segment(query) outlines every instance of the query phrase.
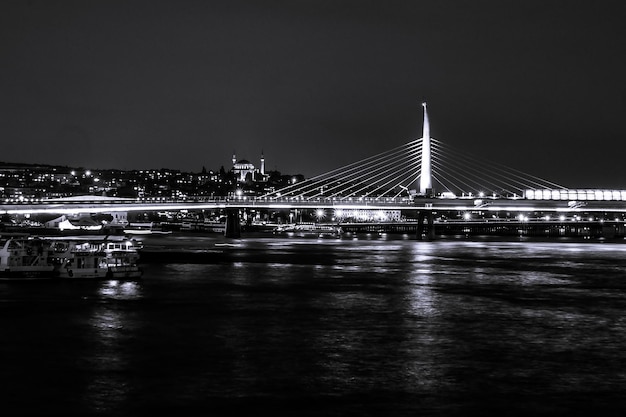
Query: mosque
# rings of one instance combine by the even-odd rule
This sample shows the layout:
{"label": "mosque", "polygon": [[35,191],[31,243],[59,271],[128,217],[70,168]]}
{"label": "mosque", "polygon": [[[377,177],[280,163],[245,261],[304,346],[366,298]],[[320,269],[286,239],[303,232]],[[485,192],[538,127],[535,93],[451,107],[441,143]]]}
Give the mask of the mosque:
{"label": "mosque", "polygon": [[237,181],[241,182],[252,181],[266,181],[267,179],[265,172],[265,161],[264,157],[263,152],[261,153],[260,164],[260,168],[255,168],[254,164],[247,160],[243,159],[237,160],[235,152],[233,152],[232,161],[233,166],[231,170],[234,174]]}

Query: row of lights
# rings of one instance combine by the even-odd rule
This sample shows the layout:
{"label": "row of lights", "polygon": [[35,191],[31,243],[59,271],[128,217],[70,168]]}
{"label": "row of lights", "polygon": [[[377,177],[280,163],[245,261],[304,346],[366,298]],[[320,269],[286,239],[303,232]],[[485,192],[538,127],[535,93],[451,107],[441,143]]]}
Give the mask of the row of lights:
{"label": "row of lights", "polygon": [[[523,214],[519,214],[516,218],[520,221],[524,222],[528,222],[531,218],[528,216]],[[569,220],[574,221],[585,221],[580,215],[575,215]],[[472,216],[470,212],[466,212],[462,215],[464,220],[471,220]],[[538,220],[551,221],[551,215],[547,215],[536,219]],[[567,217],[564,215],[560,215],[558,218],[561,223],[567,220]],[[596,221],[596,217],[589,217],[585,220],[590,221]],[[622,221],[619,219],[614,217],[614,221]],[[600,222],[604,222],[606,219],[599,219]]]}

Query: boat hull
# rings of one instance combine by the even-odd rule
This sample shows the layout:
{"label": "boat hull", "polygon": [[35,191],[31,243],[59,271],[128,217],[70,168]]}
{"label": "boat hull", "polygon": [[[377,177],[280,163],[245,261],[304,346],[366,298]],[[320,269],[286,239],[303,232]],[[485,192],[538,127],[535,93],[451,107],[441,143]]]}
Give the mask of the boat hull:
{"label": "boat hull", "polygon": [[302,225],[293,225],[279,226],[273,230],[273,234],[291,237],[308,238],[341,238],[342,231],[340,227],[336,226],[318,225],[304,224]]}
{"label": "boat hull", "polygon": [[0,270],[0,280],[14,280],[18,281],[23,280],[34,280],[55,279],[59,277],[59,273],[54,267],[18,267],[20,266]]}
{"label": "boat hull", "polygon": [[140,278],[144,272],[137,266],[112,266],[114,267],[102,268],[65,268],[59,271],[59,278],[66,279],[131,279]]}

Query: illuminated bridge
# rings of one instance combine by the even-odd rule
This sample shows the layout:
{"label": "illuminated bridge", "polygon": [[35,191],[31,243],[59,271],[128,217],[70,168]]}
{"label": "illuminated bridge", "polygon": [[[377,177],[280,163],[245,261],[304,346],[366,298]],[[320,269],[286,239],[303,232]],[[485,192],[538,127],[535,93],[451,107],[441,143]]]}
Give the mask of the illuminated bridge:
{"label": "illuminated bridge", "polygon": [[259,196],[250,196],[237,192],[230,198],[190,198],[178,200],[160,198],[138,199],[125,199],[85,196],[34,201],[4,201],[0,208],[0,214],[21,214],[54,213],[65,214],[144,211],[221,210],[228,214],[227,230],[239,230],[240,211],[317,210],[330,214],[332,221],[346,225],[361,213],[391,212],[407,214],[401,218],[412,220],[421,237],[422,229],[432,234],[436,224],[459,225],[463,228],[472,227],[477,224],[496,227],[501,224],[519,226],[539,223],[559,229],[563,222],[570,228],[573,221],[578,225],[587,223],[604,228],[612,224],[619,234],[624,227],[624,216],[626,212],[626,190],[571,189],[491,161],[482,160],[451,148],[430,136],[429,121],[425,103],[423,103],[423,130],[422,137],[390,150],[317,176]]}

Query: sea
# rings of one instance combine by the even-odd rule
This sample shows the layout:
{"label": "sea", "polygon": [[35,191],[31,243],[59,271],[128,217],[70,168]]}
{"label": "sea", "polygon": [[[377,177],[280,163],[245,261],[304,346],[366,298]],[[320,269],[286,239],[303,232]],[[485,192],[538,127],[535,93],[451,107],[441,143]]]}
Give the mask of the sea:
{"label": "sea", "polygon": [[587,416],[614,416],[626,414],[626,244],[620,242],[513,239],[445,238],[423,241],[407,236],[367,235],[337,238],[302,238],[261,235],[230,239],[217,235],[143,236],[142,279],[131,280],[0,282],[0,416],[8,416],[345,416]]}

